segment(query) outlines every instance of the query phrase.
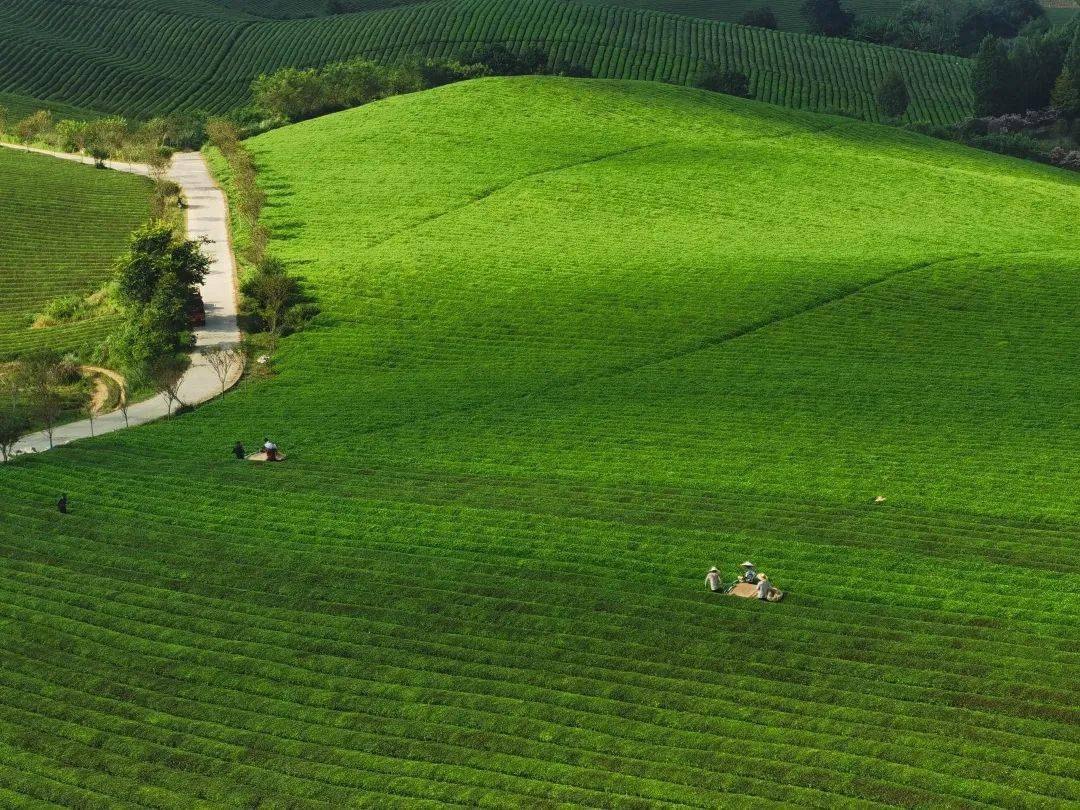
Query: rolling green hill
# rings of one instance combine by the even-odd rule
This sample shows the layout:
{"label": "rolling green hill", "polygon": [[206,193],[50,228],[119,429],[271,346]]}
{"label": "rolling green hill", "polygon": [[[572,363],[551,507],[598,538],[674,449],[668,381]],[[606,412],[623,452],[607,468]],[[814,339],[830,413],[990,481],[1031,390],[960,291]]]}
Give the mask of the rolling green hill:
{"label": "rolling green hill", "polygon": [[[579,0],[597,5],[644,9],[728,22],[737,22],[749,10],[768,6],[774,11],[782,30],[805,32],[808,28],[800,12],[801,0]],[[322,16],[329,14],[328,0],[195,0],[261,17],[276,19]],[[894,15],[903,4],[900,0],[853,0],[844,4],[861,17],[874,18]],[[359,11],[392,6],[413,4],[424,0],[337,0],[337,8],[349,11]]]}
{"label": "rolling green hill", "polygon": [[62,351],[77,349],[100,337],[116,323],[111,317],[43,329],[30,329],[32,318],[47,301],[67,295],[92,293],[109,276],[113,261],[125,250],[130,232],[150,215],[150,181],[143,178],[0,147],[0,361],[31,348],[47,345]]}
{"label": "rolling green hill", "polygon": [[[780,29],[786,31],[807,32],[806,21],[800,10],[803,0],[576,0],[597,5],[644,9],[683,15],[704,19],[738,23],[747,11],[768,6],[775,13]],[[329,13],[328,0],[186,0],[185,6],[192,8],[203,7],[210,4],[232,11],[238,11],[257,17],[276,19],[323,16]],[[849,0],[843,4],[861,20],[895,17],[905,3],[901,0]],[[337,0],[339,10],[360,11],[417,3],[424,0]],[[1044,0],[1043,4],[1051,20],[1056,23],[1069,21],[1077,11],[1076,0]]]}
{"label": "rolling green hill", "polygon": [[[311,329],[284,340],[274,375],[189,415],[0,466],[0,791],[7,802],[243,805],[700,806],[1061,806],[1076,798],[1080,503],[1071,461],[1080,451],[1076,387],[1080,184],[1076,176],[882,128],[657,84],[525,78],[480,80],[389,100],[271,132],[250,142],[260,167],[275,252],[306,278],[324,311]],[[779,606],[706,594],[702,577],[712,563],[728,569],[749,556],[791,593]],[[233,462],[228,447],[270,434],[289,454],[283,465]],[[58,491],[68,491],[74,513],[60,517],[50,506]]]}
{"label": "rolling green hill", "polygon": [[178,109],[220,112],[245,102],[254,76],[287,65],[315,65],[359,54],[388,61],[415,54],[449,56],[483,43],[500,42],[517,49],[543,44],[558,57],[587,66],[596,76],[692,83],[705,59],[746,71],[755,98],[796,108],[843,112],[873,120],[879,118],[872,96],[891,66],[903,73],[913,96],[909,118],[943,123],[959,119],[969,112],[968,61],[847,41],[764,30],[647,11],[581,4],[567,0],[442,0],[360,13],[287,21],[260,19],[196,0],[166,7],[161,0],[115,0],[107,4],[57,4],[40,0],[14,0],[0,7],[0,91],[137,116]]}

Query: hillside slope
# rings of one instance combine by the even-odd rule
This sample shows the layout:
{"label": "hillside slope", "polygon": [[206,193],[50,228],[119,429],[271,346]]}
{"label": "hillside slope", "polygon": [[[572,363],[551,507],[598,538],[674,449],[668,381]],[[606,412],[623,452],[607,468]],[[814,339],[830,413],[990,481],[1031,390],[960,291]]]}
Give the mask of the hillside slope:
{"label": "hillside slope", "polygon": [[245,102],[254,77],[286,65],[307,66],[358,55],[388,60],[414,55],[452,55],[484,43],[500,42],[517,49],[544,44],[558,57],[587,66],[598,77],[659,80],[691,84],[706,59],[747,72],[755,98],[796,108],[842,112],[872,120],[879,118],[872,96],[889,68],[895,67],[906,77],[913,99],[908,118],[946,123],[969,113],[968,61],[847,41],[771,31],[653,12],[556,0],[441,0],[380,10],[300,20],[267,20],[194,0],[165,8],[162,0],[115,0],[107,4],[57,4],[41,0],[15,0],[0,6],[0,91],[129,115],[147,115],[176,109],[222,111]]}
{"label": "hillside slope", "polygon": [[[531,79],[477,81],[394,99],[276,131],[254,139],[276,251],[305,277],[324,310],[313,328],[284,340],[275,373],[187,416],[0,466],[0,788],[6,801],[237,805],[524,806],[723,806],[739,802],[807,807],[1063,805],[1076,798],[1080,504],[1071,460],[1080,452],[1076,388],[1080,185],[1075,176],[865,125],[660,85]],[[702,581],[709,564],[728,569],[750,556],[791,593],[779,606],[706,594]],[[229,446],[270,435],[290,454],[283,465],[234,462]],[[49,507],[57,491],[68,491],[74,512],[62,518]]]}
{"label": "hillside slope", "polygon": [[47,346],[63,351],[77,349],[101,336],[116,323],[111,317],[43,329],[30,329],[32,318],[49,300],[69,295],[85,295],[94,291],[108,278],[113,263],[125,249],[131,231],[149,216],[151,189],[150,180],[0,147],[0,360],[34,347]]}
{"label": "hillside slope", "polygon": [[[774,0],[767,2],[760,0],[577,0],[604,6],[639,8],[726,22],[738,22],[747,11],[767,6],[775,12],[781,30],[803,32],[807,30],[806,22],[800,11],[801,0]],[[256,16],[277,19],[324,16],[329,13],[327,0],[186,0],[190,3],[198,2],[211,3],[219,7],[243,12]],[[860,19],[893,16],[903,4],[900,0],[852,0],[844,5],[851,9]],[[423,2],[423,0],[338,0],[337,8],[347,11],[358,11]],[[1061,3],[1073,0],[1056,0]]]}

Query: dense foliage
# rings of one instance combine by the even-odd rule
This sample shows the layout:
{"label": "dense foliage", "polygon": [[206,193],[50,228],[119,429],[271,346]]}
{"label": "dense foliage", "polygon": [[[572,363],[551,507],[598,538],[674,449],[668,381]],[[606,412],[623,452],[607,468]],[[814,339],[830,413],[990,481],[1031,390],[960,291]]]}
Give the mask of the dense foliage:
{"label": "dense foliage", "polygon": [[885,117],[894,119],[902,116],[909,105],[910,99],[904,79],[897,71],[891,71],[885,78],[880,86],[876,95],[876,100],[879,108]]}
{"label": "dense foliage", "polygon": [[95,168],[0,147],[0,361],[33,348],[49,346],[61,351],[77,350],[98,343],[118,321],[114,315],[36,329],[31,328],[35,316],[52,302],[65,299],[75,308],[109,279],[112,262],[122,253],[129,233],[149,214],[152,186],[148,180],[127,174],[99,171]]}
{"label": "dense foliage", "polygon": [[0,5],[0,88],[130,116],[150,116],[178,110],[223,113],[250,102],[251,83],[260,75],[286,68],[306,69],[360,57],[388,65],[419,59],[450,59],[500,46],[518,59],[540,51],[547,63],[611,78],[647,79],[692,84],[706,61],[746,74],[753,98],[791,107],[839,112],[879,121],[874,94],[889,69],[900,70],[909,84],[911,118],[945,124],[970,114],[969,62],[955,58],[883,48],[866,43],[793,34],[632,9],[558,0],[455,0],[439,0],[368,12],[283,21],[245,17],[219,9],[215,15],[192,11],[192,0],[179,4],[153,0],[114,0],[107,4],[57,4],[40,0],[14,0]]}
{"label": "dense foliage", "polygon": [[184,238],[176,233],[170,222],[152,221],[135,231],[131,236],[127,252],[116,263],[116,293],[126,310],[124,321],[109,341],[110,361],[134,377],[146,377],[157,362],[178,354],[190,344],[188,313],[190,303],[208,273],[209,261],[198,242]]}
{"label": "dense foliage", "polygon": [[[527,78],[478,80],[404,96],[277,130],[249,141],[266,193],[272,250],[310,282],[324,309],[312,328],[282,341],[276,375],[187,415],[0,467],[0,622],[0,794],[7,803],[190,805],[591,806],[1062,806],[1076,798],[1078,493],[1069,460],[1080,454],[1076,389],[1080,183],[1073,175],[883,128],[664,85]],[[732,566],[750,557],[791,594],[778,606],[708,595],[701,581],[709,565]],[[289,454],[283,465],[235,462],[228,448],[268,435]],[[60,517],[52,504],[66,490],[72,514]]]}
{"label": "dense foliage", "polygon": [[974,55],[985,37],[1014,38],[1028,25],[1045,19],[1045,10],[1038,0],[911,0],[900,7],[895,15],[882,18],[864,18],[852,31],[854,36],[868,41],[931,52],[956,54],[966,56]]}

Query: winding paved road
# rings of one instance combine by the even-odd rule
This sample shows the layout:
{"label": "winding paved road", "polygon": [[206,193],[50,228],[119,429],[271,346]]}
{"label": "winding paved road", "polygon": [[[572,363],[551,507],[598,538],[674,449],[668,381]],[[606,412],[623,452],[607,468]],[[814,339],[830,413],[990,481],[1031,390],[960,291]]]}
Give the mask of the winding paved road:
{"label": "winding paved road", "polygon": [[[236,264],[230,248],[228,207],[223,193],[217,186],[202,155],[196,151],[175,154],[168,174],[182,189],[188,205],[186,212],[188,238],[210,240],[203,248],[211,260],[210,269],[201,291],[206,310],[206,325],[196,331],[197,347],[236,344],[240,338],[236,315]],[[89,419],[70,423],[54,429],[53,444],[58,446],[80,439],[150,422],[168,415],[168,408],[162,396],[129,405],[127,424],[119,411],[95,418],[92,428]],[[197,348],[191,355],[191,365],[185,374],[179,389],[180,401],[191,406],[209,400],[221,392],[220,381]],[[39,452],[49,449],[49,440],[43,432],[23,436],[14,449],[15,454]],[[150,173],[146,165],[109,161],[108,168],[146,176]],[[30,149],[36,153],[93,165],[93,159],[86,156]],[[234,369],[226,383],[231,387],[239,378],[241,369]]]}

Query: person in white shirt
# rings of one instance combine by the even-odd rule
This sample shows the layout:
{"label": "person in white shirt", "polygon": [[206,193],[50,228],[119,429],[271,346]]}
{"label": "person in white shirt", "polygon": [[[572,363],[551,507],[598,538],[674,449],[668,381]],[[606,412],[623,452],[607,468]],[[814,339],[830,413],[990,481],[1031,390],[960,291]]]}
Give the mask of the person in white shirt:
{"label": "person in white shirt", "polygon": [[713,567],[709,571],[706,578],[706,584],[711,592],[720,592],[722,589],[722,582],[720,574],[717,568]]}

